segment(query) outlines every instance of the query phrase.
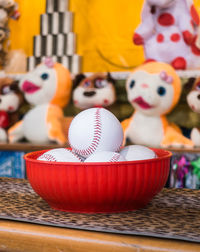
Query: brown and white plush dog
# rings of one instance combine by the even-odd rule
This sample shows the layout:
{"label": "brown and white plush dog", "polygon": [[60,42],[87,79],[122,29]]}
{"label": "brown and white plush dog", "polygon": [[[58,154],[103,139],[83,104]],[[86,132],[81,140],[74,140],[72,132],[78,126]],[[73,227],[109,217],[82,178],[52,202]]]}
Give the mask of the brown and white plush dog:
{"label": "brown and white plush dog", "polygon": [[115,80],[111,77],[110,73],[105,74],[103,73],[97,73],[92,75],[88,77],[87,78],[84,74],[80,74],[76,76],[74,81],[73,102],[74,106],[80,109],[88,109],[88,108],[100,106],[101,107],[107,107],[113,104],[116,100],[115,84]]}
{"label": "brown and white plush dog", "polygon": [[22,93],[19,91],[18,86],[18,82],[11,78],[7,77],[2,77],[4,78],[0,78],[0,141],[7,141],[7,131],[9,127],[10,127],[19,120],[19,108],[22,104],[24,100]]}
{"label": "brown and white plush dog", "polygon": [[[188,93],[187,98],[187,102],[190,108],[196,113],[200,114],[200,77],[196,79],[191,79],[190,83],[189,83],[190,85],[193,84],[191,91]],[[194,142],[195,146],[200,146],[200,128],[195,128],[197,127],[193,128],[191,132],[191,136],[190,136],[192,141]]]}

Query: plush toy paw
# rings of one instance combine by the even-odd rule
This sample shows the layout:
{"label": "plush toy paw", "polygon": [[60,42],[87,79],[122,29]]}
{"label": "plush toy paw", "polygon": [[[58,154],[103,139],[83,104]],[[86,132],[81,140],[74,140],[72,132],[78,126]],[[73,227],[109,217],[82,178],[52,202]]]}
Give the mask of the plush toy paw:
{"label": "plush toy paw", "polygon": [[13,134],[8,134],[8,142],[11,143],[16,143],[20,141],[22,137],[20,136],[22,135],[19,135],[15,134],[17,135]]}
{"label": "plush toy paw", "polygon": [[135,33],[133,37],[133,40],[134,44],[139,45],[143,45],[144,44],[144,40],[141,35],[140,35],[137,33]]}
{"label": "plush toy paw", "polygon": [[24,136],[23,126],[22,121],[18,121],[18,122],[14,124],[11,128],[8,129],[8,140],[10,143],[14,143],[17,142],[23,138]]}
{"label": "plush toy paw", "polygon": [[187,64],[186,60],[182,57],[178,57],[174,59],[171,63],[172,66],[177,70],[185,70],[187,66]]}
{"label": "plush toy paw", "polygon": [[200,132],[197,128],[193,128],[191,132],[191,139],[193,142],[195,146],[200,146]]}
{"label": "plush toy paw", "polygon": [[187,45],[191,45],[193,43],[194,39],[194,37],[192,33],[187,30],[183,32],[182,31],[183,38],[185,42]]}
{"label": "plush toy paw", "polygon": [[2,128],[0,128],[0,142],[7,142],[7,135],[6,131]]}

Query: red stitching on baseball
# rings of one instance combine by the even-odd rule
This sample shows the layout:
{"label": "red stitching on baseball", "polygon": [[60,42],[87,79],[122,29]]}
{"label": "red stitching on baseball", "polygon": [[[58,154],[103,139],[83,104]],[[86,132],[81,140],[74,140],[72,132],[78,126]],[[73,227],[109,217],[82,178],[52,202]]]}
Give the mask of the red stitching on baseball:
{"label": "red stitching on baseball", "polygon": [[43,159],[47,161],[56,161],[58,160],[54,157],[52,156],[54,155],[47,153],[45,153],[40,157],[43,161]]}
{"label": "red stitching on baseball", "polygon": [[102,108],[97,108],[96,112],[95,113],[95,117],[94,134],[91,145],[86,149],[80,150],[77,149],[73,147],[74,146],[70,144],[76,153],[83,156],[87,156],[92,154],[96,149],[99,143],[101,138],[102,128],[101,120],[100,109]]}
{"label": "red stitching on baseball", "polygon": [[111,157],[110,162],[115,162],[119,160],[120,156],[120,154],[114,154],[112,158]]}
{"label": "red stitching on baseball", "polygon": [[81,158],[75,153],[74,152],[67,149],[64,149],[68,152],[69,152],[80,161],[82,162]]}

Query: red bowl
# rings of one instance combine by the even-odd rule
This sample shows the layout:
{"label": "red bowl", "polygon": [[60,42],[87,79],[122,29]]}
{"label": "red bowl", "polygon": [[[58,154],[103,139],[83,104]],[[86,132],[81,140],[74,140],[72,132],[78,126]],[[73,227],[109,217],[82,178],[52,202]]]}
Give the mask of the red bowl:
{"label": "red bowl", "polygon": [[115,212],[134,210],[144,207],[165,185],[169,174],[171,152],[160,149],[152,149],[157,153],[157,158],[137,161],[133,161],[92,163],[50,162],[37,160],[38,157],[47,150],[33,152],[29,153],[24,156],[26,163],[27,176],[30,183],[35,192],[39,195],[53,208],[58,210],[71,212],[90,213]]}

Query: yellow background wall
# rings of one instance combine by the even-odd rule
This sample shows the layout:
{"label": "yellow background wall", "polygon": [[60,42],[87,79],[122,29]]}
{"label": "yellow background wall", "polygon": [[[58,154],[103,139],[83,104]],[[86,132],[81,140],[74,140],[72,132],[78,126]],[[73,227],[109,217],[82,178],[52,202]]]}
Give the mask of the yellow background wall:
{"label": "yellow background wall", "polygon": [[[143,52],[142,47],[133,45],[132,40],[133,33],[135,29],[140,22],[140,16],[143,0],[69,0],[70,4],[70,9],[74,14],[74,31],[77,35],[77,53],[83,56],[83,72],[110,71],[127,71],[131,68],[143,62]],[[10,40],[11,45],[10,49],[23,49],[28,56],[33,55],[33,36],[39,34],[40,22],[40,15],[45,12],[45,6],[46,0],[36,0],[32,1],[28,0],[17,0],[21,14],[19,21],[10,20],[9,26],[11,31]],[[200,0],[193,0],[196,6],[199,13],[200,13]]]}

